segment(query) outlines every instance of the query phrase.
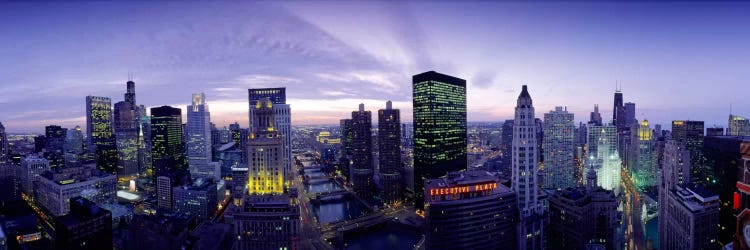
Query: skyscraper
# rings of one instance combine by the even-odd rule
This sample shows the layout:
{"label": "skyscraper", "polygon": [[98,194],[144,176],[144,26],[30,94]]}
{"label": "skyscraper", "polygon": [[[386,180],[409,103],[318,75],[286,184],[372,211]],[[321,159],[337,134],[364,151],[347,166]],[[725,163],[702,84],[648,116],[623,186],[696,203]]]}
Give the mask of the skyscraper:
{"label": "skyscraper", "polygon": [[286,87],[281,87],[279,88],[267,88],[249,89],[249,117],[250,121],[249,124],[254,124],[253,119],[253,109],[258,101],[263,98],[268,98],[273,105],[273,110],[276,121],[275,125],[283,144],[281,155],[285,174],[286,185],[290,185],[294,177],[294,172],[292,168],[292,157],[291,118],[291,105],[286,103]]}
{"label": "skyscraper", "polygon": [[590,113],[590,121],[587,123],[591,125],[599,126],[603,125],[601,114],[599,113],[598,104],[595,104],[594,107],[594,111]]}
{"label": "skyscraper", "polygon": [[613,122],[619,131],[627,129],[627,117],[626,110],[623,103],[623,94],[620,89],[616,89],[614,95],[613,118]]}
{"label": "skyscraper", "polygon": [[401,139],[400,109],[392,109],[392,101],[386,101],[386,108],[378,110],[378,138],[380,173],[380,178],[382,193],[382,197],[386,202],[391,203],[401,198],[404,185],[403,175],[404,171],[401,159]]}
{"label": "skyscraper", "polygon": [[251,132],[247,147],[248,161],[248,180],[247,184],[248,192],[252,194],[279,194],[284,192],[285,171],[282,158],[283,144],[279,131],[275,129],[276,125],[275,113],[273,109],[273,103],[265,97],[256,102],[256,106],[253,110],[255,116],[251,125]]}
{"label": "skyscraper", "polygon": [[362,197],[371,197],[374,192],[374,173],[372,143],[372,132],[371,111],[365,111],[364,104],[359,104],[359,110],[352,112],[352,161],[350,179],[356,193]]}
{"label": "skyscraper", "polygon": [[4,164],[8,161],[9,157],[9,146],[7,138],[7,134],[5,130],[5,128],[1,122],[0,123],[0,167],[4,167],[3,163]]}
{"label": "skyscraper", "polygon": [[705,184],[705,178],[710,175],[711,170],[705,167],[703,163],[703,156],[704,128],[704,121],[676,120],[672,122],[672,139],[681,143],[685,144],[686,148],[690,151],[691,161],[691,182],[698,184]]}
{"label": "skyscraper", "polygon": [[57,125],[50,125],[45,127],[45,138],[44,151],[43,155],[49,162],[51,168],[55,169],[64,168],[64,156],[63,147],[67,133],[67,128],[63,128]]}
{"label": "skyscraper", "polygon": [[221,173],[218,163],[212,162],[212,146],[210,114],[204,93],[192,94],[192,105],[187,106],[187,135],[188,139],[187,143],[187,154],[191,175],[194,177],[213,178],[217,182],[220,178]]}
{"label": "skyscraper", "polygon": [[339,162],[339,169],[341,173],[341,176],[344,176],[345,180],[349,180],[350,174],[350,168],[351,158],[353,153],[352,142],[353,136],[352,123],[352,119],[340,119],[341,147],[341,156]]}
{"label": "skyscraper", "polygon": [[727,135],[732,136],[750,136],[750,121],[746,118],[730,114],[728,122]]}
{"label": "skyscraper", "polygon": [[[517,203],[520,214],[520,219],[518,233],[518,243],[519,249],[542,249],[544,245],[543,217],[545,214],[544,208],[539,198],[539,193],[537,177],[537,166],[539,149],[537,145],[537,126],[535,121],[533,104],[526,85],[523,85],[522,90],[518,98],[515,110],[515,115],[513,131],[512,174],[512,188],[516,193]],[[531,238],[526,236],[531,234]]]}
{"label": "skyscraper", "polygon": [[640,188],[643,188],[652,186],[656,186],[658,179],[657,151],[656,142],[653,137],[653,132],[651,129],[647,120],[643,120],[640,124],[637,135],[637,165],[635,169],[635,185]]}
{"label": "skyscraper", "polygon": [[542,150],[544,155],[544,188],[549,189],[563,189],[576,186],[574,178],[575,169],[574,166],[574,158],[575,148],[574,144],[576,136],[574,133],[575,128],[574,121],[574,115],[561,107],[556,107],[554,111],[544,114],[544,134]]}
{"label": "skyscraper", "polygon": [[112,113],[111,99],[107,97],[86,96],[86,109],[87,113],[86,118],[88,147],[89,153],[94,153],[98,169],[115,175],[117,171],[117,155],[115,139],[112,124],[113,120]]}
{"label": "skyscraper", "polygon": [[[118,156],[118,169],[117,173],[118,177],[132,178],[134,176],[138,174],[139,164],[138,124],[135,120],[139,119],[136,110],[133,109],[133,104],[125,101],[121,101],[116,103],[114,107],[114,127]],[[129,94],[125,94],[126,100]]]}
{"label": "skyscraper", "polygon": [[637,123],[636,118],[636,104],[631,102],[628,102],[624,104],[625,116],[625,126],[631,127],[632,125]]}
{"label": "skyscraper", "polygon": [[419,209],[423,209],[424,193],[424,180],[440,177],[451,171],[458,171],[467,168],[466,89],[466,80],[432,71],[413,76],[413,110],[414,132],[414,186],[415,206]]}
{"label": "skyscraper", "polygon": [[151,132],[152,138],[152,154],[156,175],[168,174],[174,172],[183,172],[187,171],[185,164],[183,145],[181,109],[175,108],[168,106],[151,108],[152,120],[152,128]]}
{"label": "skyscraper", "polygon": [[63,147],[65,161],[65,165],[69,167],[75,167],[81,164],[81,162],[83,159],[84,150],[83,145],[83,135],[80,126],[76,126],[75,128],[68,130],[66,136],[65,141]]}

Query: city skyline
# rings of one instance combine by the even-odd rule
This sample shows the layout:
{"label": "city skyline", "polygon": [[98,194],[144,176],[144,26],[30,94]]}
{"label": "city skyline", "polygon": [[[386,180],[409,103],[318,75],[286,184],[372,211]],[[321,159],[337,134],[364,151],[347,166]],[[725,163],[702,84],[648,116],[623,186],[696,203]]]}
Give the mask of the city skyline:
{"label": "city skyline", "polygon": [[[11,24],[0,28],[15,45],[1,49],[0,83],[5,94],[0,99],[0,116],[8,133],[42,132],[46,125],[54,124],[70,128],[78,125],[85,129],[85,95],[102,96],[118,100],[130,71],[139,87],[139,103],[149,108],[165,105],[186,109],[189,94],[203,91],[211,101],[213,119],[219,127],[236,121],[247,128],[246,89],[287,86],[294,125],[335,124],[360,102],[378,110],[385,100],[392,100],[394,108],[402,110],[403,122],[412,122],[410,78],[415,73],[433,70],[467,79],[467,115],[470,122],[501,122],[512,117],[515,95],[525,83],[535,90],[537,111],[545,112],[564,105],[581,122],[598,103],[603,117],[611,117],[611,97],[617,80],[621,83],[625,101],[637,103],[637,119],[668,127],[672,120],[703,120],[707,128],[716,125],[726,128],[730,104],[735,115],[750,117],[750,102],[734,89],[742,87],[750,72],[745,71],[750,53],[742,47],[750,41],[750,32],[744,30],[750,20],[742,11],[746,3],[547,3],[541,4],[480,2],[461,5],[444,2],[390,3],[187,3],[176,8],[167,3],[47,3],[44,8],[22,3],[3,4],[0,21]],[[484,39],[468,39],[478,34]],[[366,10],[367,17],[356,16]],[[107,17],[106,21],[87,22]],[[705,92],[705,86],[717,87]]]}

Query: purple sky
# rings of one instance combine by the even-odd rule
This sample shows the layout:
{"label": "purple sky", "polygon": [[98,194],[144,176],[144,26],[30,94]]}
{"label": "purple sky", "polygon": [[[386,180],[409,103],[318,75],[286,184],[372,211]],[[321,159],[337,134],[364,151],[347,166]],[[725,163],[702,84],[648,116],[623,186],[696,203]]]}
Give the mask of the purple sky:
{"label": "purple sky", "polygon": [[0,3],[0,120],[10,132],[42,132],[45,125],[85,126],[85,95],[109,96],[116,102],[122,100],[128,71],[134,72],[138,102],[150,107],[163,105],[186,106],[193,92],[206,92],[214,123],[222,126],[235,121],[247,127],[247,88],[286,86],[294,124],[335,124],[363,101],[370,111],[385,107],[384,100],[393,99],[395,108],[402,108],[402,121],[411,121],[411,75],[432,69],[468,80],[468,121],[501,121],[510,117],[522,84],[528,84],[539,117],[556,106],[565,106],[584,122],[595,104],[599,104],[605,120],[611,117],[615,80],[622,82],[625,101],[637,103],[637,118],[666,125],[673,119],[705,120],[707,125],[725,126],[731,102],[736,115],[750,116],[750,19],[748,3],[560,3],[428,2],[345,2],[302,1],[289,3],[259,2],[206,3],[150,2],[116,3]]}

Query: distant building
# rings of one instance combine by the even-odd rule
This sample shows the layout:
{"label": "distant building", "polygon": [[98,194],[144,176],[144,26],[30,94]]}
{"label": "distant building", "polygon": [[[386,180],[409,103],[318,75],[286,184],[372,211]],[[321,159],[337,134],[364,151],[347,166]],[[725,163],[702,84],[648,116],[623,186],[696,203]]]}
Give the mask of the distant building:
{"label": "distant building", "polygon": [[188,140],[186,141],[187,147],[187,155],[190,171],[192,178],[210,178],[218,181],[221,177],[221,170],[218,162],[213,162],[211,134],[210,121],[210,114],[204,93],[193,94],[192,105],[187,106],[187,134]]}
{"label": "distant building", "polygon": [[750,121],[746,118],[730,114],[728,122],[727,133],[728,136],[750,136]]}
{"label": "distant building", "polygon": [[93,202],[81,197],[74,197],[69,200],[70,206],[70,212],[63,216],[58,217],[54,219],[55,235],[55,243],[56,249],[65,250],[79,249],[83,250],[88,249],[94,250],[101,249],[110,249],[113,247],[112,224],[112,216],[110,212],[98,206]]}
{"label": "distant building", "polygon": [[4,127],[0,121],[0,164],[2,164],[8,162],[9,158],[9,145],[7,137],[7,134]]}
{"label": "distant building", "polygon": [[563,189],[577,186],[574,179],[575,167],[574,169],[575,138],[574,129],[575,131],[574,117],[573,113],[569,113],[566,108],[560,107],[556,107],[554,111],[544,114],[544,135],[542,149],[544,156],[544,189]]}
{"label": "distant building", "polygon": [[537,131],[538,127],[534,118],[535,113],[531,97],[527,89],[527,85],[523,85],[522,90],[517,100],[513,130],[512,157],[512,188],[516,194],[518,209],[520,214],[518,226],[518,243],[519,249],[542,249],[544,246],[544,217],[546,213],[545,209],[539,196],[540,192],[537,172],[537,168],[539,149],[537,140],[539,140]]}
{"label": "distant building", "polygon": [[382,192],[382,197],[386,203],[391,203],[401,199],[404,187],[404,181],[403,177],[404,173],[403,165],[401,159],[401,144],[400,133],[401,135],[400,113],[400,109],[392,109],[392,101],[387,101],[385,109],[378,110],[378,141],[380,172],[380,180]]}
{"label": "distant building", "polygon": [[724,128],[720,127],[713,127],[711,128],[706,128],[706,135],[707,137],[712,136],[723,136],[724,134]]}
{"label": "distant building", "polygon": [[594,109],[594,111],[590,113],[590,121],[587,123],[590,125],[598,126],[602,126],[603,124],[602,118],[600,113],[599,112],[598,106],[599,105],[595,104]]}
{"label": "distant building", "polygon": [[418,210],[423,208],[424,194],[424,180],[438,178],[450,172],[463,170],[467,168],[466,80],[432,71],[419,74],[412,77],[413,89],[414,152],[414,184],[415,206]]}
{"label": "distant building", "polygon": [[514,120],[506,120],[503,122],[501,136],[501,143],[500,148],[501,152],[499,166],[499,170],[502,172],[510,172],[512,164],[512,152],[513,132],[513,128]]}
{"label": "distant building", "polygon": [[76,167],[81,165],[84,159],[84,155],[83,136],[80,126],[76,126],[75,128],[68,130],[66,136],[63,148],[65,163],[64,165],[70,167]]}
{"label": "distant building", "polygon": [[40,179],[40,175],[45,171],[50,170],[50,166],[48,160],[39,157],[35,155],[29,155],[22,159],[21,164],[19,171],[19,179],[21,192],[28,197],[33,198],[34,194],[34,184]]}
{"label": "distant building", "polygon": [[67,129],[57,125],[50,125],[45,127],[45,140],[43,154],[44,158],[48,160],[50,165],[50,168],[55,169],[64,167],[64,154],[63,147],[67,133]]}
{"label": "distant building", "polygon": [[96,203],[109,203],[115,201],[117,185],[117,177],[113,175],[99,171],[94,165],[85,165],[80,167],[72,167],[48,171],[41,174],[38,181],[34,186],[35,201],[43,208],[53,216],[61,216],[67,214],[70,210],[70,202],[72,198],[79,196]]}
{"label": "distant building", "polygon": [[340,119],[341,147],[340,151],[341,155],[339,161],[339,170],[342,176],[347,180],[349,180],[351,160],[353,153],[353,134],[352,119]]}
{"label": "distant building", "polygon": [[508,187],[501,184],[498,178],[486,172],[476,171],[456,172],[447,173],[447,177],[425,180],[424,185],[425,189],[424,193],[425,215],[427,226],[425,242],[427,249],[516,249],[517,244],[516,227],[518,220],[518,210],[515,192]]}
{"label": "distant building", "polygon": [[204,180],[202,179],[197,179],[192,185],[185,185],[174,187],[172,192],[173,198],[173,210],[176,212],[180,212],[191,216],[195,216],[199,219],[204,220],[208,220],[213,219],[218,204],[217,195],[217,184],[211,179]]}
{"label": "distant building", "polygon": [[591,167],[587,174],[586,188],[570,188],[553,193],[549,199],[550,218],[548,246],[560,249],[587,249],[594,246],[599,246],[603,249],[616,249],[619,245],[616,234],[618,226],[617,212],[618,200],[612,191],[603,189],[597,185],[596,171]]}
{"label": "distant building", "polygon": [[[282,147],[281,156],[285,175],[285,180],[289,181],[293,180],[294,172],[292,168],[292,147],[291,124],[291,107],[286,101],[286,89],[284,86],[279,88],[264,88],[248,89],[250,113],[249,117],[251,126],[254,124],[254,108],[261,99],[268,98],[273,105],[273,111],[275,119],[275,127],[282,141]],[[289,182],[284,185],[289,185]]]}

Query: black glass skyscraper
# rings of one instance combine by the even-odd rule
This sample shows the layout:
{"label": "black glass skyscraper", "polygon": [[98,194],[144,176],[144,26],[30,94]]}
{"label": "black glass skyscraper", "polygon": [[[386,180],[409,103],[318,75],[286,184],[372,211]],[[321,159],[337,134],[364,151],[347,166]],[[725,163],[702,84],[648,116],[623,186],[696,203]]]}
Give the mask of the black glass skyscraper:
{"label": "black glass skyscraper", "polygon": [[151,108],[152,148],[152,152],[153,164],[157,175],[167,175],[176,172],[186,172],[187,170],[185,161],[183,140],[181,114],[181,109],[168,106],[160,106],[162,107]]}
{"label": "black glass skyscraper", "polygon": [[44,149],[44,156],[49,162],[50,168],[55,169],[64,168],[64,159],[63,146],[67,133],[67,129],[57,125],[50,125],[45,127],[45,137],[46,137]]}
{"label": "black glass skyscraper", "polygon": [[111,99],[107,97],[86,96],[86,108],[87,114],[86,119],[87,131],[87,146],[89,153],[94,153],[98,169],[106,173],[116,174],[117,166],[117,156],[115,140],[112,123],[113,119]]}
{"label": "black glass skyscraper", "polygon": [[457,171],[465,169],[467,164],[466,96],[466,80],[432,71],[413,76],[413,110],[414,132],[414,184],[415,206],[419,209],[423,208],[424,192],[424,180],[438,178],[452,171]]}

